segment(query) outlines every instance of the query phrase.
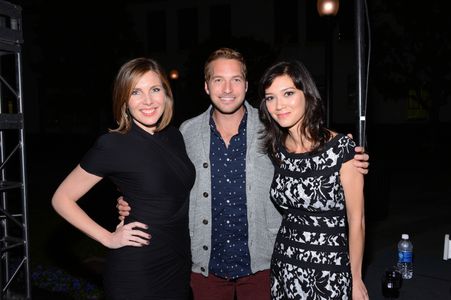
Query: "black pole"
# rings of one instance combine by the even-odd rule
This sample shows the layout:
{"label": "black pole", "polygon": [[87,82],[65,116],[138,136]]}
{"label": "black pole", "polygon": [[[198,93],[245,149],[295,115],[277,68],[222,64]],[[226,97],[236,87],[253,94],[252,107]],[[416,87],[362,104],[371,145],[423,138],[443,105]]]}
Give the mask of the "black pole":
{"label": "black pole", "polygon": [[365,112],[366,108],[365,106],[366,90],[365,79],[366,69],[364,53],[365,46],[364,43],[364,19],[363,0],[355,0],[355,39],[357,65],[356,99],[358,106],[358,144],[363,147],[365,146],[366,132],[365,134],[366,117]]}
{"label": "black pole", "polygon": [[332,108],[333,98],[333,36],[334,32],[333,19],[332,21],[333,16],[326,16],[327,30],[326,36],[325,51],[325,98],[326,120],[326,126],[330,127],[333,121],[333,112]]}

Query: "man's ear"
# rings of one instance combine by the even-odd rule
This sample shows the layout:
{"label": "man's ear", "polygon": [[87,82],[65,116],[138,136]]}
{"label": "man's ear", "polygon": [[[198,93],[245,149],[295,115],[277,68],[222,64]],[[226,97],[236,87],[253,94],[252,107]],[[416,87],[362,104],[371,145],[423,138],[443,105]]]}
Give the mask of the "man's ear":
{"label": "man's ear", "polygon": [[245,92],[247,92],[248,88],[248,81],[246,81],[245,86]]}
{"label": "man's ear", "polygon": [[210,95],[210,93],[207,82],[205,80],[204,85],[205,92],[209,95]]}

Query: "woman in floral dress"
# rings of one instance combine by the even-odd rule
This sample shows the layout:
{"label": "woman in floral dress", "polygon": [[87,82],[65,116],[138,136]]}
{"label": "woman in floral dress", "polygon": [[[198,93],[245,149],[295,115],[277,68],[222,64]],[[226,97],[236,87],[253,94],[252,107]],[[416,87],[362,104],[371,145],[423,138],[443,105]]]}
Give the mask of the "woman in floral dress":
{"label": "woman in floral dress", "polygon": [[314,81],[303,64],[297,61],[276,63],[267,70],[260,81],[259,91],[261,98],[260,112],[265,127],[264,148],[276,166],[275,173],[271,188],[271,198],[283,211],[283,220],[275,243],[271,268],[271,289],[272,299],[313,299],[317,300],[344,299],[369,299],[361,274],[365,234],[363,185],[363,175],[353,167],[351,161],[355,153],[354,149],[356,145],[353,140],[342,134],[334,132],[324,126],[323,105]]}

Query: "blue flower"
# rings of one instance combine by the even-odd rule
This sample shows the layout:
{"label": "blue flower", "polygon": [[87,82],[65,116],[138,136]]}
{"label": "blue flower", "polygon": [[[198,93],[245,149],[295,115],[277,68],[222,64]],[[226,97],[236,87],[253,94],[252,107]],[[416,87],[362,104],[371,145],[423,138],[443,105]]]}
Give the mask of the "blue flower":
{"label": "blue flower", "polygon": [[68,294],[71,297],[77,299],[89,299],[94,300],[103,298],[103,292],[100,287],[82,278],[75,277],[63,270],[52,266],[46,266],[38,265],[33,269],[31,274],[32,284],[37,287],[48,291]]}

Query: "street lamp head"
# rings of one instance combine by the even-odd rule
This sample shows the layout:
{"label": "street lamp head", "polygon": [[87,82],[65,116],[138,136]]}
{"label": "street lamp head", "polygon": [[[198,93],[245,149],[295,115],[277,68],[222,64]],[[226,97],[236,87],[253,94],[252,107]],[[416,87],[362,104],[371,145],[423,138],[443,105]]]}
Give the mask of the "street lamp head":
{"label": "street lamp head", "polygon": [[338,13],[339,7],[339,0],[317,0],[317,9],[320,16],[334,16]]}
{"label": "street lamp head", "polygon": [[179,77],[179,71],[176,69],[172,69],[169,73],[169,78],[172,80],[177,80]]}

